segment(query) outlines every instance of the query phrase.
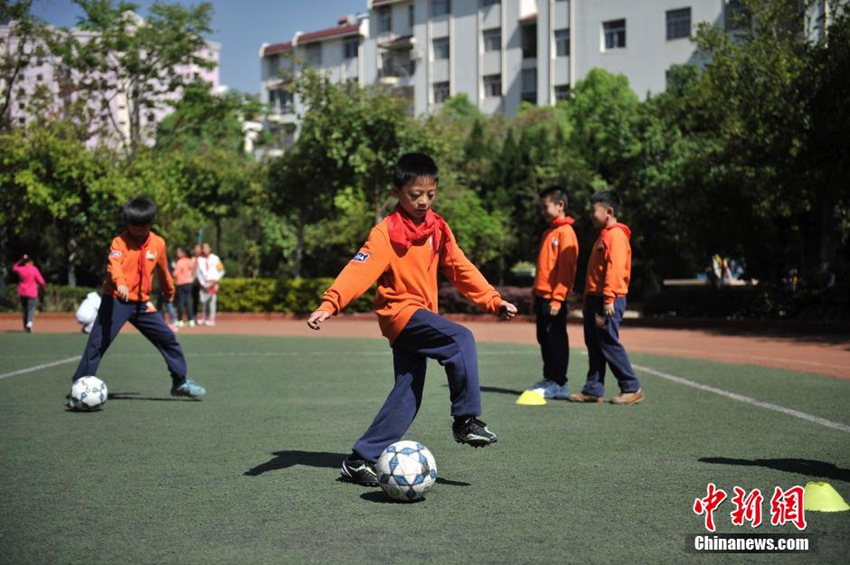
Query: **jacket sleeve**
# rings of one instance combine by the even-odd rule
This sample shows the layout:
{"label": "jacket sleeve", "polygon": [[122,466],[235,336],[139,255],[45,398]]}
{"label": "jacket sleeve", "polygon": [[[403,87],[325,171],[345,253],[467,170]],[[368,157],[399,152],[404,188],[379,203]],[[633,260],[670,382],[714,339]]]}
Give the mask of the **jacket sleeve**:
{"label": "jacket sleeve", "polygon": [[465,255],[457,244],[452,233],[451,235],[453,252],[449,259],[444,252],[440,258],[440,271],[451,280],[454,285],[464,296],[481,309],[489,313],[498,313],[500,303],[502,299],[499,293],[485,278],[471,261]]}
{"label": "jacket sleeve", "polygon": [[175,285],[173,279],[169,273],[168,264],[167,250],[164,241],[157,255],[157,263],[156,267],[160,283],[161,290],[166,301],[172,301],[175,294]]}
{"label": "jacket sleeve", "polygon": [[35,271],[36,276],[36,280],[39,285],[44,288],[46,288],[46,282],[43,276],[39,270]]}
{"label": "jacket sleeve", "polygon": [[125,243],[120,237],[115,237],[111,243],[108,258],[107,272],[114,286],[127,285],[127,278],[123,270],[123,262],[127,253],[127,249]]}
{"label": "jacket sleeve", "polygon": [[318,309],[336,315],[350,303],[369,289],[372,285],[386,270],[389,265],[392,251],[390,243],[378,229],[373,228],[365,244],[343,269],[329,288],[323,293],[322,301]]}
{"label": "jacket sleeve", "polygon": [[622,289],[626,275],[628,256],[628,242],[625,235],[619,230],[611,230],[605,243],[605,251],[606,265],[603,291],[604,303],[613,303],[617,296],[617,291]]}
{"label": "jacket sleeve", "polygon": [[578,243],[574,232],[571,228],[562,230],[559,235],[558,257],[556,263],[556,270],[555,283],[552,293],[551,303],[563,304],[566,300],[570,291],[574,288],[578,254]]}

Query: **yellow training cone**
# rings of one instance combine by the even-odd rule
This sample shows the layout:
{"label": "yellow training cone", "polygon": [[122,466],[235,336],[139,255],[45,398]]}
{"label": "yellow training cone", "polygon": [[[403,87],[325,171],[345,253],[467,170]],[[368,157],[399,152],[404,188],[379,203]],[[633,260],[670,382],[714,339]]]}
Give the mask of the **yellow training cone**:
{"label": "yellow training cone", "polygon": [[823,482],[808,482],[805,487],[805,495],[804,510],[809,511],[834,512],[850,510],[850,505],[848,505],[837,491],[830,484]]}
{"label": "yellow training cone", "polygon": [[541,394],[534,390],[527,390],[522,393],[516,400],[516,404],[521,405],[530,405],[534,406],[539,405],[543,405],[548,404],[544,398]]}

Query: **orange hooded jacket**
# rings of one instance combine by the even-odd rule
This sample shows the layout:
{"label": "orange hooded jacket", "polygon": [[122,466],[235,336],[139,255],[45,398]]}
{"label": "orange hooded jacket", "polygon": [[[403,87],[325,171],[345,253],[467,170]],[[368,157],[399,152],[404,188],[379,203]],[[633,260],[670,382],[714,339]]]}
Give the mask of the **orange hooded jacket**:
{"label": "orange hooded jacket", "polygon": [[629,241],[631,232],[627,226],[618,222],[602,230],[592,249],[588,264],[585,295],[604,296],[604,303],[613,303],[615,298],[627,295],[630,280],[631,258],[631,249]]}
{"label": "orange hooded jacket", "polygon": [[553,304],[560,305],[565,302],[570,292],[574,287],[577,262],[579,251],[576,234],[572,226],[574,220],[568,217],[560,221],[556,220],[550,229],[545,232],[542,238],[538,257],[533,289],[534,295],[544,299],[548,299]]}
{"label": "orange hooded jacket", "polygon": [[[151,232],[146,242],[140,243],[126,231],[113,239],[108,256],[108,277],[104,285],[104,295],[117,296],[117,286],[126,285],[129,289],[128,301],[147,302],[150,298],[151,283],[153,272],[157,272],[164,297],[169,301],[173,300],[175,289],[174,283],[168,271],[166,243],[163,238]],[[144,251],[144,260],[139,260]]]}
{"label": "orange hooded jacket", "polygon": [[437,250],[432,249],[433,237],[404,249],[392,242],[388,225],[390,215],[372,229],[365,244],[341,272],[323,296],[319,309],[336,315],[352,301],[367,291],[377,279],[378,284],[374,306],[382,333],[392,344],[417,310],[423,308],[436,314],[438,305],[437,273],[442,271],[470,301],[489,313],[498,313],[501,296],[466,257],[458,246],[452,232],[448,228]]}

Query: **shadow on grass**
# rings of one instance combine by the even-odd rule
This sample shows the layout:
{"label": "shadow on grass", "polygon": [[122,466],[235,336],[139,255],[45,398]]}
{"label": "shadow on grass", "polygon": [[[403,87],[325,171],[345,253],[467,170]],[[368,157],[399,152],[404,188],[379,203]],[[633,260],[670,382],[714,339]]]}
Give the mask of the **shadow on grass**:
{"label": "shadow on grass", "polygon": [[498,387],[486,386],[481,386],[480,388],[481,392],[489,392],[503,394],[517,395],[521,395],[525,390],[518,390]]}
{"label": "shadow on grass", "polygon": [[[372,490],[361,495],[360,498],[366,501],[378,503],[401,504],[421,503],[427,499],[427,494],[424,498],[414,501],[402,501],[390,498],[380,489],[376,490]],[[470,483],[445,479],[438,477],[435,482],[438,484],[453,486],[470,486]]]}
{"label": "shadow on grass", "polygon": [[725,465],[750,466],[760,466],[780,471],[794,473],[822,479],[830,479],[850,482],[850,469],[839,468],[834,464],[816,460],[793,458],[761,459],[737,459],[721,457],[707,457],[698,459],[700,462]]}
{"label": "shadow on grass", "polygon": [[249,470],[244,473],[245,476],[258,476],[267,472],[277,470],[290,468],[299,465],[303,465],[312,467],[329,468],[337,469],[348,454],[320,452],[296,451],[280,451],[272,453],[274,457],[270,460]]}
{"label": "shadow on grass", "polygon": [[181,401],[192,400],[192,399],[172,397],[144,397],[139,395],[139,393],[131,392],[124,393],[120,392],[115,393],[109,392],[108,395],[108,401],[138,400],[145,401],[163,401],[168,402],[175,401],[179,402]]}

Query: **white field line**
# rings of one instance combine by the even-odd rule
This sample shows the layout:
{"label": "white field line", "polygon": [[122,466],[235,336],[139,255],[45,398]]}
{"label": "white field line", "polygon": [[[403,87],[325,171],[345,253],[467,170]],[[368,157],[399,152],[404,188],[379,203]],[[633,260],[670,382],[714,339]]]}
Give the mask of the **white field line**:
{"label": "white field line", "polygon": [[67,358],[35,366],[6,373],[0,374],[0,379],[3,379],[14,376],[28,373],[55,366],[73,362],[80,360],[80,355]]}
{"label": "white field line", "polygon": [[634,369],[680,384],[736,400],[752,406],[756,406],[788,415],[810,422],[841,431],[850,432],[850,426],[842,423],[832,421],[795,410],[789,409],[775,404],[700,383],[678,376],[663,372],[647,367],[633,365]]}

